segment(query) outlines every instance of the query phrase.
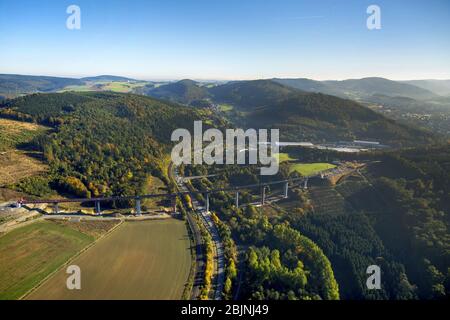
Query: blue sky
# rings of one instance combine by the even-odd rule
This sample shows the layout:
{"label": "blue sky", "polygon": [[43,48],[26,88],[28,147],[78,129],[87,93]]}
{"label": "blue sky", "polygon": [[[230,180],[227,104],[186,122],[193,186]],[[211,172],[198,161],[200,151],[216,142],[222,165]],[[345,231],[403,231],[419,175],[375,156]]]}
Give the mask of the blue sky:
{"label": "blue sky", "polygon": [[[379,76],[395,79],[422,79],[429,78],[450,79],[450,0],[370,0],[324,0],[320,1],[282,0],[229,0],[225,1],[177,0],[0,0],[0,73],[11,73],[76,77],[103,74],[112,74],[144,79],[246,79],[280,77],[305,77],[321,80]],[[382,30],[368,30],[366,26],[367,6],[375,4],[381,8]],[[73,3],[81,8],[81,30],[66,29],[67,7]]]}

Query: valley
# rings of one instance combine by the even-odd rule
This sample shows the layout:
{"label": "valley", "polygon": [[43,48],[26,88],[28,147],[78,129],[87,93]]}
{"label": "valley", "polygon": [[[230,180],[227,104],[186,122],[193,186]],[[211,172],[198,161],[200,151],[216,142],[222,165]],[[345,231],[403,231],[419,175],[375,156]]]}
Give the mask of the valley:
{"label": "valley", "polygon": [[[4,254],[0,265],[5,268],[0,299],[215,299],[440,299],[447,296],[449,278],[448,265],[449,146],[444,137],[404,121],[397,121],[367,107],[368,90],[363,92],[359,101],[316,92],[307,92],[273,80],[242,81],[207,85],[188,80],[157,85],[108,76],[84,79],[82,84],[66,84],[53,93],[31,93],[0,102],[1,194],[0,223],[14,223],[14,228],[0,228],[0,249]],[[202,121],[206,128],[278,128],[281,135],[278,172],[273,176],[261,176],[257,165],[180,164],[172,174],[170,153],[172,147],[171,132],[181,127],[193,133],[194,121]],[[86,274],[81,291],[68,291],[64,284],[67,276],[63,267],[69,262],[79,264]],[[382,290],[374,292],[365,289],[365,268],[373,263],[381,265],[385,273]],[[12,207],[21,197],[27,200],[86,199],[78,203],[62,203],[57,212],[50,206],[40,208]],[[148,198],[136,205],[136,199],[142,195],[184,192],[172,198]],[[404,85],[389,89],[395,94],[413,90]],[[29,209],[33,216],[8,214]],[[103,197],[100,213],[94,204]],[[415,254],[404,255],[404,247]]]}

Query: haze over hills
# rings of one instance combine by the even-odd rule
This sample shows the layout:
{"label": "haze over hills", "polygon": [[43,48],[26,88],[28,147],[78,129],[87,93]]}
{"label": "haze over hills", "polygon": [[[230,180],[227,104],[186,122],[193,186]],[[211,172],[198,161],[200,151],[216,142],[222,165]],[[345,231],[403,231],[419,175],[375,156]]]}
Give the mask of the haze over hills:
{"label": "haze over hills", "polygon": [[[339,81],[334,80],[320,81],[304,78],[273,78],[273,80],[282,84],[306,91],[318,92],[347,97],[358,96],[362,97],[377,94],[383,94],[389,96],[403,96],[418,99],[426,99],[433,98],[437,95],[441,95],[445,96],[450,94],[450,80],[417,80],[395,81],[383,78],[375,77],[370,77],[359,79],[351,79]],[[3,88],[9,82],[14,82],[17,87],[13,88],[22,93],[31,93],[35,91],[44,90],[49,91],[69,85],[73,85],[88,81],[109,81],[113,82],[132,81],[144,81],[121,76],[109,75],[103,75],[79,78],[74,78],[47,76],[36,76],[12,74],[0,74],[0,93],[5,92]],[[171,82],[181,84],[191,88],[196,85],[200,85],[200,83],[189,79]],[[54,86],[44,86],[50,82]],[[153,83],[150,80],[145,82]]]}
{"label": "haze over hills", "polygon": [[431,79],[429,80],[416,80],[402,81],[405,83],[413,85],[433,92],[436,94],[444,96],[450,96],[450,80],[435,80]]}
{"label": "haze over hills", "polygon": [[[373,95],[379,94],[394,97],[400,96],[420,100],[433,99],[440,95],[446,96],[450,94],[450,80],[422,80],[394,81],[382,78],[370,77],[371,78],[353,79],[338,81],[320,81],[304,78],[294,78],[286,79],[276,78],[272,80],[291,87],[310,92],[318,92],[356,100],[365,99]],[[166,86],[155,87],[151,81],[143,81],[121,76],[107,75],[101,75],[76,79],[71,78],[44,76],[35,76],[8,74],[0,74],[0,95],[25,94],[40,92],[48,92],[57,91],[69,86],[82,85],[88,82],[147,82],[148,86],[142,92],[153,96],[172,99],[182,103],[187,104],[191,101],[208,97],[205,88],[199,89],[205,85],[189,79],[172,82],[166,82]]]}
{"label": "haze over hills", "polygon": [[101,76],[85,77],[80,79],[80,80],[85,81],[111,81],[115,82],[115,81],[119,82],[126,81],[138,81],[138,80],[125,77],[110,75],[99,75]]}
{"label": "haze over hills", "polygon": [[415,99],[427,99],[434,98],[436,95],[430,91],[410,85],[382,78],[371,77],[373,78],[354,79],[339,81],[326,81],[327,84],[339,89],[343,92],[347,93],[351,96],[371,96],[375,94],[383,94],[394,97],[399,96],[409,97]]}
{"label": "haze over hills", "polygon": [[410,84],[377,77],[370,77],[372,78],[353,79],[338,81],[331,80],[329,81],[318,81],[307,79],[274,79],[275,81],[295,88],[307,91],[318,92],[359,100],[368,98],[376,94],[381,94],[393,97],[401,96],[421,100],[436,98],[437,95],[429,90]]}

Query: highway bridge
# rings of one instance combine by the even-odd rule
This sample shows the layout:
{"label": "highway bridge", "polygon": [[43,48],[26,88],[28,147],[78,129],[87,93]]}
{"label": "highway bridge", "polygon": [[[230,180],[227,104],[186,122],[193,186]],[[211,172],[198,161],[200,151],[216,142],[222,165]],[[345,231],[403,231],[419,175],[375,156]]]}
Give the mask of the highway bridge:
{"label": "highway bridge", "polygon": [[138,216],[142,213],[141,206],[141,200],[149,198],[161,198],[170,199],[174,205],[174,212],[175,210],[176,198],[185,195],[190,195],[201,194],[205,196],[206,202],[206,211],[209,212],[209,198],[211,194],[223,192],[234,192],[235,196],[235,202],[236,208],[244,204],[239,204],[239,192],[242,190],[248,190],[259,189],[261,192],[261,199],[260,204],[265,205],[267,200],[266,195],[266,191],[269,186],[278,185],[283,185],[284,197],[288,198],[288,188],[294,186],[302,186],[307,187],[307,180],[315,176],[310,176],[284,180],[274,181],[248,185],[225,188],[207,190],[189,191],[190,190],[170,193],[162,193],[133,196],[115,196],[109,197],[87,198],[55,199],[30,200],[22,199],[18,201],[18,205],[39,204],[52,204],[55,215],[59,213],[59,209],[58,205],[64,203],[85,203],[87,202],[94,203],[96,215],[101,215],[101,202],[107,202],[129,200],[135,201],[135,211]]}

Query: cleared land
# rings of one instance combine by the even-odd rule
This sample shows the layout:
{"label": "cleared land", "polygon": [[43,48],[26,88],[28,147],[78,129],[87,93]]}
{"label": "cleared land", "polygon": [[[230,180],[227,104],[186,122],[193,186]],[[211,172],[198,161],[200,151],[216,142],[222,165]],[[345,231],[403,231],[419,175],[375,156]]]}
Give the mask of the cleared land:
{"label": "cleared land", "polygon": [[[161,193],[167,192],[166,187],[163,181],[156,177],[152,176],[148,176],[143,192],[146,194]],[[164,203],[163,199],[152,198],[148,198],[143,201],[142,206],[143,204],[143,209],[154,210],[162,210],[166,208],[165,204],[170,206],[170,203]]]}
{"label": "cleared land", "polygon": [[[12,200],[16,200],[26,196],[24,193],[13,190],[12,190],[5,188],[0,188],[0,202],[8,201]],[[0,224],[1,222],[1,217],[0,219]]]}
{"label": "cleared land", "polygon": [[290,161],[294,161],[298,159],[293,158],[287,153],[279,153],[274,156],[277,157],[279,163]]}
{"label": "cleared land", "polygon": [[305,176],[313,175],[326,170],[337,167],[335,165],[327,163],[298,163],[290,166],[290,170],[289,168],[290,173],[293,172],[297,172],[302,175]]}
{"label": "cleared land", "polygon": [[47,128],[32,123],[16,121],[7,119],[0,118],[0,151],[4,151],[15,147],[21,143],[28,142],[34,137],[38,134],[45,132]]}
{"label": "cleared land", "polygon": [[23,122],[0,118],[0,166],[1,170],[0,179],[0,186],[2,186],[15,183],[24,178],[44,172],[47,168],[44,163],[36,159],[42,155],[40,154],[15,150],[20,144],[28,142],[38,135],[45,133],[48,129],[42,126],[31,123]]}
{"label": "cleared land", "polygon": [[185,222],[173,219],[166,220],[135,222],[126,222],[117,229],[74,260],[71,264],[78,265],[81,269],[81,290],[70,291],[66,287],[67,274],[62,269],[35,291],[29,295],[26,299],[181,299],[185,284],[189,275],[191,264],[190,243]]}
{"label": "cleared land", "polygon": [[4,186],[10,184],[16,183],[23,179],[27,177],[34,176],[44,172],[47,170],[47,166],[42,162],[29,156],[25,152],[15,151],[12,150],[0,155],[0,167],[2,171],[0,175],[0,186]]}
{"label": "cleared land", "polygon": [[235,108],[231,105],[227,104],[222,104],[220,105],[219,106],[219,110],[223,112],[229,112],[233,110]]}
{"label": "cleared land", "polygon": [[320,187],[310,187],[309,192],[311,198],[315,214],[327,215],[331,216],[336,215],[342,215],[348,213],[352,211],[351,207],[340,194],[336,191],[334,187],[326,186]]}
{"label": "cleared land", "polygon": [[0,299],[2,300],[19,298],[40,282],[47,276],[56,270],[79,251],[95,240],[96,236],[105,232],[114,226],[115,222],[103,223],[92,222],[72,223],[58,223],[50,221],[40,221],[14,230],[0,237]]}

